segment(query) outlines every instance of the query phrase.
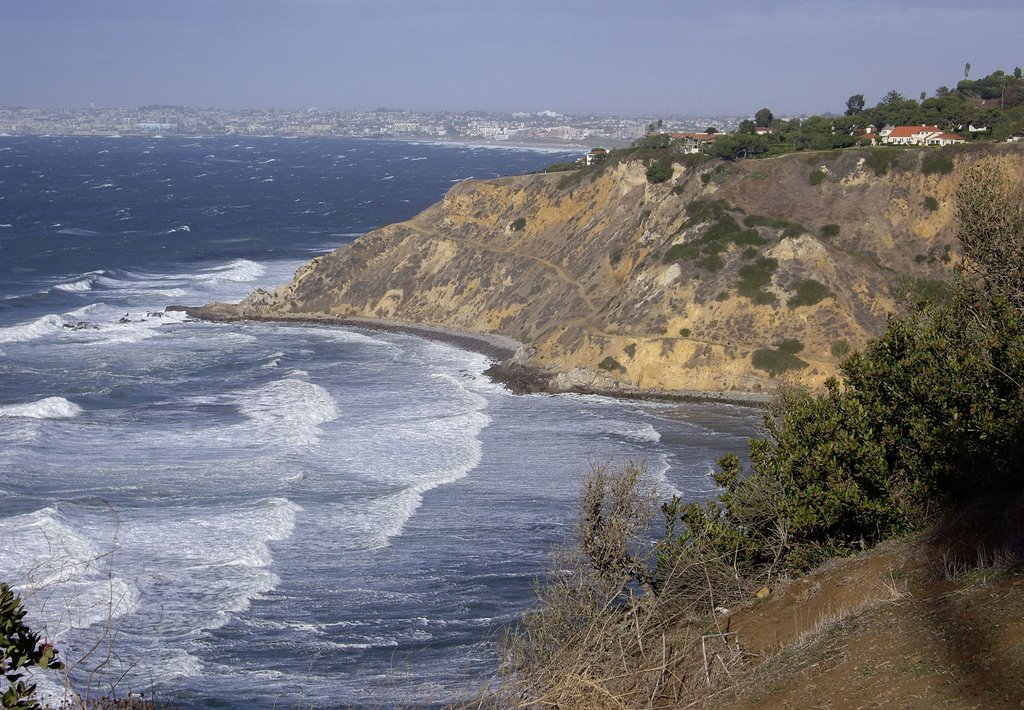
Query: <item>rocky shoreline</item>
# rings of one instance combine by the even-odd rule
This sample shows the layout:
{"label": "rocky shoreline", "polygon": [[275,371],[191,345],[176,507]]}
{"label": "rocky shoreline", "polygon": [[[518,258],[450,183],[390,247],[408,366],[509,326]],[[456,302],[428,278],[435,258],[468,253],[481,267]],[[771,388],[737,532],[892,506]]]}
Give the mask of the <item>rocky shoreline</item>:
{"label": "rocky shoreline", "polygon": [[608,385],[599,384],[597,375],[557,373],[526,364],[529,346],[506,336],[466,331],[439,326],[404,322],[395,320],[303,314],[277,314],[273,316],[255,316],[250,313],[242,314],[237,304],[213,303],[198,307],[175,305],[166,307],[170,311],[183,311],[191,318],[212,322],[261,322],[313,324],[381,332],[403,333],[450,344],[488,356],[494,363],[483,373],[516,394],[546,393],[551,394],[566,393],[589,394],[644,401],[689,402],[714,402],[751,407],[763,407],[771,397],[768,393],[749,392],[711,392],[692,390],[657,390],[636,388],[610,379]]}

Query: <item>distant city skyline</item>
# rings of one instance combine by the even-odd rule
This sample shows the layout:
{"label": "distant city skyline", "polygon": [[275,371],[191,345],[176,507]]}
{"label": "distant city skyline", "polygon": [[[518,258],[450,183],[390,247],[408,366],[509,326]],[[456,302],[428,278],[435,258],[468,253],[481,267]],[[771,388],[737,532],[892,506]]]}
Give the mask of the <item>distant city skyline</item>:
{"label": "distant city skyline", "polygon": [[970,6],[946,0],[734,2],[716,5],[653,0],[642,4],[596,0],[277,0],[180,0],[157,3],[123,0],[6,0],[0,30],[0,105],[38,107],[133,107],[156,104],[232,109],[271,108],[366,111],[383,106],[417,111],[470,110],[651,115],[750,114],[765,106],[780,116],[843,111],[848,96],[862,93],[870,106],[892,88],[912,99],[962,79],[967,62],[973,78],[1024,64],[1019,38],[1024,22],[1024,4],[1016,0],[980,0]]}

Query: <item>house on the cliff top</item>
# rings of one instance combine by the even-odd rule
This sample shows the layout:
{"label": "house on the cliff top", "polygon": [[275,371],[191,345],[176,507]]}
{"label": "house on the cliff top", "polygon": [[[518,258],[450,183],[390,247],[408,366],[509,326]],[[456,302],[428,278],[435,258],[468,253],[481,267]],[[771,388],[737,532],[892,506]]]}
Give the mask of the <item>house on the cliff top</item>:
{"label": "house on the cliff top", "polygon": [[682,149],[685,154],[695,154],[706,150],[713,145],[718,134],[712,133],[672,133],[671,137],[676,140],[682,141]]}
{"label": "house on the cliff top", "polygon": [[879,135],[882,143],[890,145],[912,145],[943,146],[967,142],[961,136],[943,131],[936,126],[923,125],[921,126],[905,126],[887,127],[881,131]]}

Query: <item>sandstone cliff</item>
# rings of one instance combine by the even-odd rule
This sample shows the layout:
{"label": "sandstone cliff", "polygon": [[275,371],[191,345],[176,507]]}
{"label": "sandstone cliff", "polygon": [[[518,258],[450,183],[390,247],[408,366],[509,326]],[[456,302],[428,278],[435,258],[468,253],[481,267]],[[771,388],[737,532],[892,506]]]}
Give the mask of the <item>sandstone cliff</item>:
{"label": "sandstone cliff", "polygon": [[293,281],[272,292],[256,291],[227,315],[250,318],[377,318],[505,335],[527,344],[517,360],[550,374],[553,388],[742,392],[763,392],[781,371],[813,385],[833,374],[847,347],[859,347],[883,329],[888,315],[899,310],[901,291],[932,287],[950,274],[957,259],[953,200],[959,171],[947,168],[975,160],[982,152],[997,152],[1015,173],[1024,176],[1024,151],[1007,145],[983,150],[944,150],[946,164],[922,164],[926,151],[889,152],[892,163],[879,162],[870,150],[799,154],[770,159],[676,167],[671,181],[650,185],[641,161],[624,161],[577,173],[538,174],[457,184],[443,200],[407,222],[385,226],[300,268]]}

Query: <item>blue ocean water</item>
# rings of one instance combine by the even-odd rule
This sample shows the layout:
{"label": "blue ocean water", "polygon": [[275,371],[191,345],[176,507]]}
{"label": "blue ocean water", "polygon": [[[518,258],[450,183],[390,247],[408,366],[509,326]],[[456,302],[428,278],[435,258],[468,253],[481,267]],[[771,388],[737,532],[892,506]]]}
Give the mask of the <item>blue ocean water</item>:
{"label": "blue ocean water", "polygon": [[[717,404],[649,404],[586,396],[513,396],[483,376],[487,357],[409,335],[299,325],[198,323],[162,310],[167,304],[236,300],[255,287],[283,284],[301,263],[383,223],[409,218],[460,179],[526,172],[567,157],[533,151],[335,139],[0,138],[0,143],[0,578],[18,587],[34,624],[58,643],[74,686],[96,692],[158,692],[185,707],[380,706],[396,702],[440,703],[478,685],[493,670],[501,628],[525,610],[552,551],[570,535],[578,481],[591,462],[642,456],[663,491],[701,499],[714,491],[709,472],[723,450],[741,451],[758,418],[750,410]],[[66,677],[41,677],[41,687],[58,693]]]}

